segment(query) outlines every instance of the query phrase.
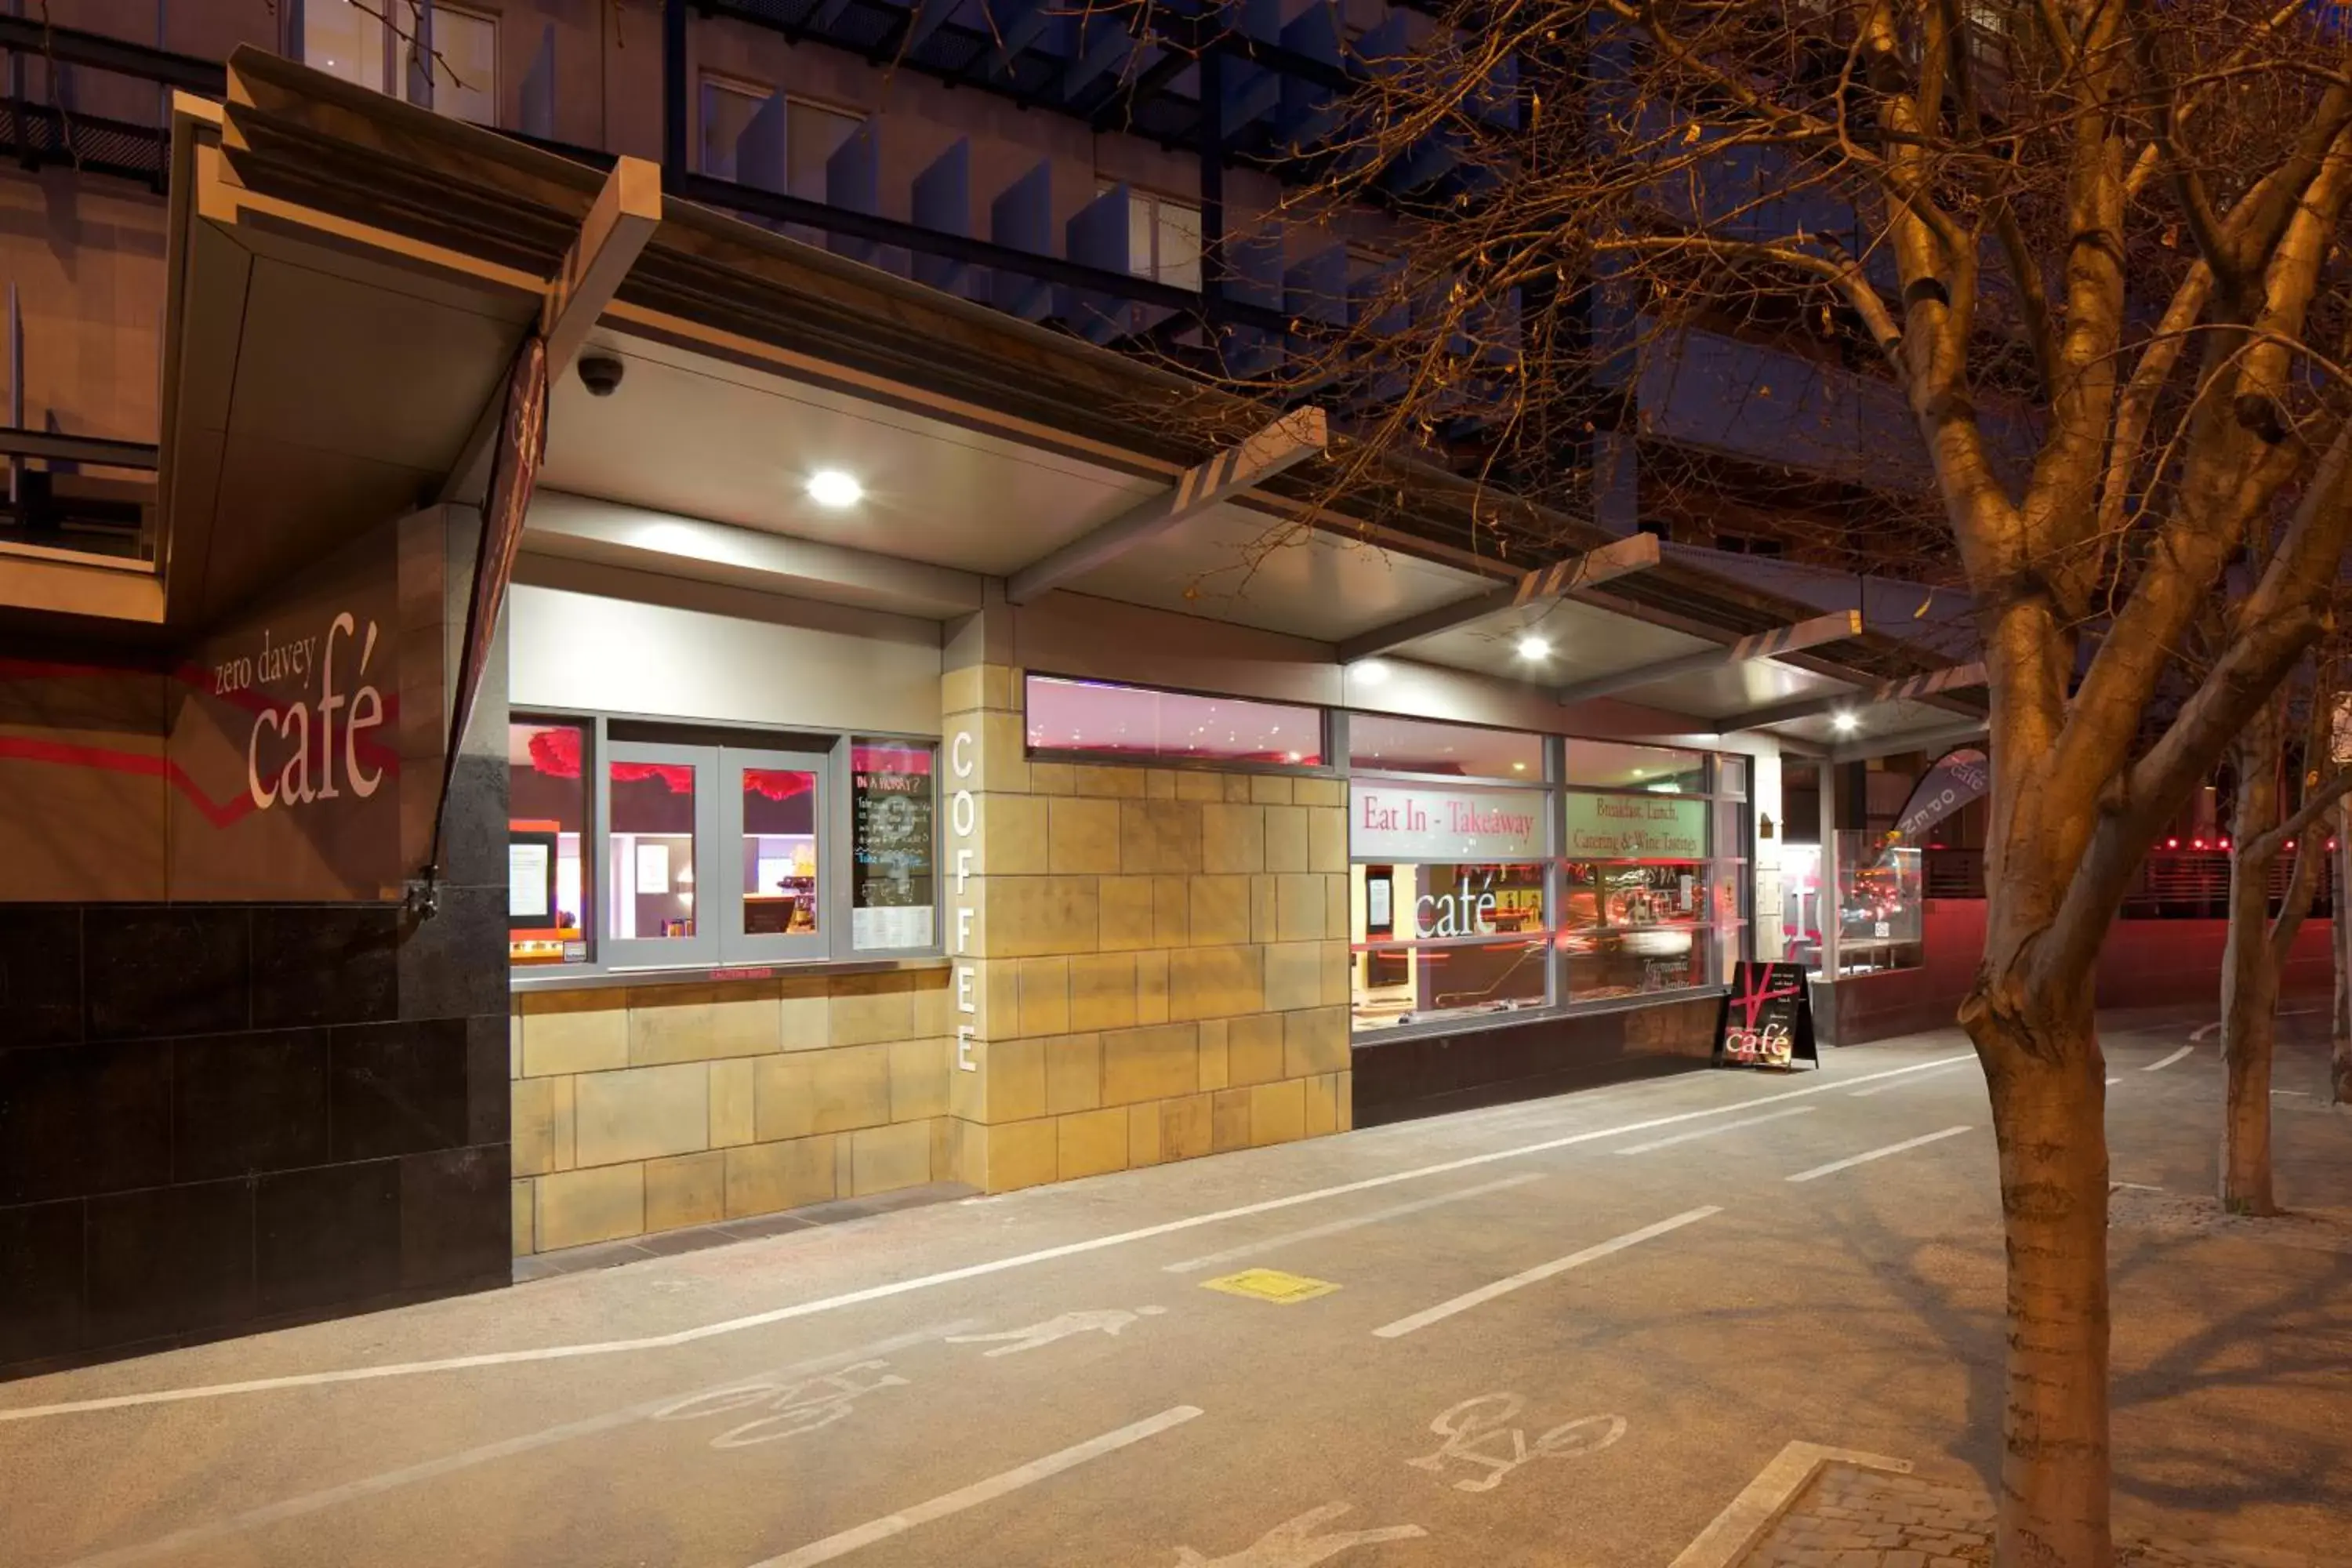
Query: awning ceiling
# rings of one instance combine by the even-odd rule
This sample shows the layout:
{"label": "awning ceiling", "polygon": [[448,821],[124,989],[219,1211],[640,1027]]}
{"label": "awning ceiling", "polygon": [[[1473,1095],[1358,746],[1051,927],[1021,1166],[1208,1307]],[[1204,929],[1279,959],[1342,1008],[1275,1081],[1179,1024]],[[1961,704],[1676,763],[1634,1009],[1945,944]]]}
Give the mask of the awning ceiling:
{"label": "awning ceiling", "polygon": [[[176,184],[163,464],[173,621],[195,626],[360,520],[393,515],[433,496],[457,461],[537,303],[532,279],[553,272],[602,175],[285,63],[239,56],[216,153],[198,119],[184,120],[178,154],[194,177]],[[1200,427],[1168,412],[1199,392],[1123,359],[673,200],[589,345],[627,362],[619,390],[599,398],[567,374],[552,392],[544,488],[877,561],[1003,576],[1150,496],[1202,453]],[[1062,589],[1333,643],[1510,584],[1518,573],[1468,552],[1468,486],[1419,470],[1392,470],[1409,499],[1372,525],[1300,504],[1319,495],[1311,462],[1099,565]],[[1562,600],[1495,613],[1383,656],[1555,685],[1683,657],[1804,618],[1809,609],[1672,560]],[[1775,660],[1729,666],[1627,693],[1669,729],[1705,730],[1717,717],[1915,673],[1942,661],[1872,633]],[[827,513],[804,498],[806,474],[825,466],[858,474],[869,495],[856,509]],[[1944,699],[1874,709],[1868,729],[1949,727],[1972,704]],[[649,563],[661,551],[659,531],[635,526],[622,542],[548,538],[547,547]],[[721,573],[697,546],[656,569],[740,582],[761,569],[738,550]],[[1550,518],[1561,556],[1607,541],[1591,525]],[[936,616],[962,592],[934,571],[919,595]],[[1823,716],[1782,730],[1825,746],[1841,738]],[[1552,645],[1546,659],[1520,659],[1516,644],[1531,628]]]}

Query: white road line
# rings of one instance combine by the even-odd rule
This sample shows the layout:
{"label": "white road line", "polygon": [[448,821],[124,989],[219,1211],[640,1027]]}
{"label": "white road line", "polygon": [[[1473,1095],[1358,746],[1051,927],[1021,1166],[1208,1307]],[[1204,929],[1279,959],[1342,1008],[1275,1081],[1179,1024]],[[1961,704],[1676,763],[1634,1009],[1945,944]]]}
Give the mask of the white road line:
{"label": "white road line", "polygon": [[1969,1126],[1960,1125],[1892,1144],[1790,1175],[1784,1179],[1791,1183],[1805,1182],[1973,1131]]}
{"label": "white road line", "polygon": [[1163,1266],[1165,1272],[1187,1273],[1296,1243],[1313,1240],[1543,1179],[1541,1173],[1529,1173],[1433,1197],[1392,1206],[1322,1225],[1275,1236]]}
{"label": "white road line", "polygon": [[1718,1205],[1696,1208],[1480,1288],[1372,1331],[1375,1336],[1393,1340],[1492,1300],[1722,1212]]}
{"label": "white road line", "polygon": [[2202,1025],[2192,1030],[2189,1037],[2192,1042],[2202,1040],[2219,1030],[2221,1023],[2218,1020]]}
{"label": "white road line", "polygon": [[2112,1086],[2119,1084],[2124,1080],[2119,1077],[2109,1077],[2105,1079],[2106,1086]]}
{"label": "white road line", "polygon": [[805,1568],[832,1561],[937,1520],[992,1500],[1184,1424],[1204,1414],[1198,1406],[1178,1405],[1153,1416],[1066,1448],[903,1510],[756,1563],[752,1568]]}
{"label": "white road line", "polygon": [[2195,1048],[2193,1045],[2182,1047],[2167,1056],[2144,1067],[2141,1070],[2150,1072],[2160,1070],[2192,1054]]}
{"label": "white road line", "polygon": [[278,1390],[668,1348],[1137,1242],[1185,1230],[1606,1139],[1840,1090],[1852,1083],[1892,1079],[1976,1058],[1941,1058],[1867,1075],[1541,1141],[1190,1216],[866,1288],[667,1333],[630,1339],[488,1352],[435,1360],[331,1370],[0,1410],[0,1423]]}
{"label": "white road line", "polygon": [[313,1514],[342,1503],[637,1423],[686,1400],[767,1382],[780,1384],[939,1340],[978,1325],[967,1318],[789,1365],[732,1377],[683,1395],[675,1392],[621,1409],[467,1449],[329,1488],[281,1500],[149,1540],[73,1560],[62,1568],[112,1568],[174,1554],[186,1548],[262,1526]]}
{"label": "white road line", "polygon": [[[1851,1098],[1867,1098],[1895,1089],[1902,1088],[1919,1080],[1918,1076],[1913,1079],[1879,1084],[1874,1087],[1851,1090]],[[1972,1056],[1962,1060],[1948,1062],[1936,1071],[1951,1070],[1976,1061]],[[1923,1073],[1919,1077],[1929,1076]]]}
{"label": "white road line", "polygon": [[1699,1130],[1672,1135],[1617,1150],[1619,1155],[1636,1155],[1675,1145],[1813,1111],[1817,1107],[1800,1106]]}

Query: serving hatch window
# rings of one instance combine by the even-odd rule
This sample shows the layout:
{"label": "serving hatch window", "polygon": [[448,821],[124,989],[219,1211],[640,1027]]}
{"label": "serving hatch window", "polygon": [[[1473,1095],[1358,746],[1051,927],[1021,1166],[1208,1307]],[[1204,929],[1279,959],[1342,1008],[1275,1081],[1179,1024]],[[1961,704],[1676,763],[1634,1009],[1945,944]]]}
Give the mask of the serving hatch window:
{"label": "serving hatch window", "polygon": [[937,951],[936,747],[932,741],[753,731],[590,717],[518,719],[509,726],[509,952],[516,965],[567,963],[628,971],[928,954]]}

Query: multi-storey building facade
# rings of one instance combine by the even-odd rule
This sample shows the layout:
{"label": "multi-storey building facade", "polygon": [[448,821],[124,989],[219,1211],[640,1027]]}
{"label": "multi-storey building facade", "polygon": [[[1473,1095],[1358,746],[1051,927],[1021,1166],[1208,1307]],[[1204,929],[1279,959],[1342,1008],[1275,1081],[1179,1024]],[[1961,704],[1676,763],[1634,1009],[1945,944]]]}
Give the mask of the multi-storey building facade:
{"label": "multi-storey building facade", "polygon": [[1786,837],[1781,752],[1844,763],[1966,732],[1965,668],[1657,548],[1628,512],[1540,518],[1549,555],[1500,560],[1474,487],[1402,457],[1335,489],[1328,434],[1349,411],[1302,405],[1276,422],[1202,388],[1283,353],[1292,321],[1350,309],[1384,260],[1377,212],[1327,228],[1275,226],[1286,154],[1329,132],[1349,58],[1414,12],[1077,16],[1015,5],[439,8],[395,14],[318,4],[0,24],[21,78],[1,261],[19,301],[16,500],[0,548],[0,1366],[36,1364],[509,1279],[509,1259],[927,1187],[988,1192],[1215,1153],[1705,1055],[1733,964],[1818,942],[1832,973],[1841,920],[1788,933],[1765,847]]}

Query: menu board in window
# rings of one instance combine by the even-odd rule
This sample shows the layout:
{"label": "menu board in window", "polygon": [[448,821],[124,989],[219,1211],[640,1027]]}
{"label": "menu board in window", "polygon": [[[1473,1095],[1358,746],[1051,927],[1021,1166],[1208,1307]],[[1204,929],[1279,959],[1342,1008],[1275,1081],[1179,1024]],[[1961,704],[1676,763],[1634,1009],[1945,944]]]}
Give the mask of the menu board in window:
{"label": "menu board in window", "polygon": [[936,897],[933,752],[928,748],[857,745],[852,756],[853,861],[852,935],[855,948],[881,950],[923,948],[933,945]]}

